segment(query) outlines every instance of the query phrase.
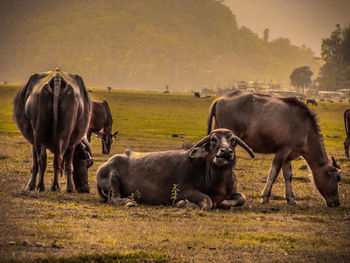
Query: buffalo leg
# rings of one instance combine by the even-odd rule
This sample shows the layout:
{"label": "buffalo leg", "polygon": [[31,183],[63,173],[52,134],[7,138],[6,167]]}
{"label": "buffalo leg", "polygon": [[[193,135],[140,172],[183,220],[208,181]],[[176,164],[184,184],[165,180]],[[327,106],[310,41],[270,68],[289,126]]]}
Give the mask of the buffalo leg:
{"label": "buffalo leg", "polygon": [[285,183],[285,197],[287,201],[288,204],[292,205],[296,205],[296,204],[292,190],[291,184],[292,180],[292,169],[290,161],[288,161],[284,163],[282,167],[283,175]]}
{"label": "buffalo leg", "polygon": [[349,159],[349,152],[350,140],[350,136],[348,137],[347,137],[344,143],[345,154],[348,159]]}
{"label": "buffalo leg", "polygon": [[274,183],[282,166],[283,162],[283,160],[279,154],[276,154],[273,160],[270,170],[269,175],[262,194],[262,199],[261,203],[264,204],[269,202],[272,186]]}
{"label": "buffalo leg", "polygon": [[33,156],[31,171],[31,177],[26,187],[26,190],[32,191],[35,190],[36,178],[38,171],[38,166],[37,153],[35,149],[34,144],[32,148]]}
{"label": "buffalo leg", "polygon": [[37,151],[37,157],[39,165],[39,180],[37,185],[37,189],[40,191],[44,191],[45,190],[44,181],[44,175],[46,168],[47,163],[47,159],[46,148],[43,146],[41,146],[39,151]]}
{"label": "buffalo leg", "polygon": [[67,192],[74,192],[75,187],[74,186],[72,172],[73,174],[73,163],[72,163],[74,151],[74,147],[68,147],[64,155],[64,168],[67,178]]}
{"label": "buffalo leg", "polygon": [[54,179],[51,187],[51,191],[60,191],[59,181],[58,178],[59,178],[58,174],[61,174],[62,176],[62,156],[61,158],[60,154],[56,154],[55,153],[53,162],[54,166]]}
{"label": "buffalo leg", "polygon": [[87,132],[87,138],[90,143],[91,141],[91,134],[92,134],[90,130]]}
{"label": "buffalo leg", "polygon": [[236,192],[230,196],[228,200],[224,200],[219,206],[221,208],[225,209],[229,209],[232,207],[236,207],[244,205],[246,201],[246,199],[245,195],[239,192]]}
{"label": "buffalo leg", "polygon": [[189,189],[191,190],[185,190],[179,193],[177,197],[176,196],[176,201],[185,200],[187,199],[189,201],[196,204],[202,209],[207,210],[212,208],[213,204],[213,203],[211,199],[208,195],[204,194],[199,191],[194,189]]}
{"label": "buffalo leg", "polygon": [[121,198],[121,185],[118,176],[112,176],[111,179],[112,188],[109,194],[108,199],[108,203],[113,204],[121,205],[129,207],[132,206],[136,206],[137,204],[135,201],[130,198]]}

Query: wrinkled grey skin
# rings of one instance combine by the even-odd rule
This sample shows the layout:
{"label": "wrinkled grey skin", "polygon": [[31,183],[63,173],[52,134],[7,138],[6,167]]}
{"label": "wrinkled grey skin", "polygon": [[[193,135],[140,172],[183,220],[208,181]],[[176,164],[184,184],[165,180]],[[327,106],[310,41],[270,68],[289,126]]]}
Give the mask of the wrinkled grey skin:
{"label": "wrinkled grey skin", "polygon": [[[32,148],[33,152],[32,175],[27,185],[26,189],[31,191],[36,189],[40,191],[45,191],[44,180],[44,175],[46,168],[47,160],[46,149],[49,149],[54,155],[53,168],[54,166],[54,178],[51,189],[52,191],[56,191],[60,190],[58,179],[60,174],[62,174],[63,163],[64,161],[64,168],[67,178],[67,192],[74,192],[74,186],[72,178],[73,162],[72,164],[75,146],[79,143],[86,132],[90,116],[91,102],[81,77],[57,70],[51,70],[53,71],[32,75],[26,85],[19,90],[14,100],[14,110],[13,115],[17,125],[22,134],[33,146]],[[39,171],[39,180],[36,186],[36,177]]]}
{"label": "wrinkled grey skin", "polygon": [[92,154],[90,146],[88,141],[85,136],[84,138],[83,136],[82,140],[75,148],[73,159],[73,179],[76,191],[79,193],[88,193],[90,192],[90,188],[88,182],[88,170],[93,164]]}
{"label": "wrinkled grey skin", "polygon": [[349,155],[350,137],[350,109],[346,109],[344,113],[344,120],[346,135],[347,136],[345,142],[344,140],[344,144],[345,154],[348,159],[350,158]]}
{"label": "wrinkled grey skin", "polygon": [[[138,196],[140,202],[153,205],[168,205],[183,200],[190,202],[203,209],[218,208],[229,208],[233,206],[242,206],[245,202],[245,196],[236,191],[236,181],[233,171],[236,159],[235,148],[238,143],[254,158],[253,152],[238,138],[230,131],[226,129],[219,129],[213,131],[206,137],[189,150],[176,150],[146,153],[135,153],[127,150],[126,154],[115,155],[98,168],[97,175],[98,192],[104,201],[122,204],[120,201],[133,194]],[[176,195],[171,193],[176,189]]]}
{"label": "wrinkled grey skin", "polygon": [[286,196],[288,204],[296,204],[294,198],[291,186],[292,176],[291,161],[300,156],[304,157],[312,171],[315,184],[318,190],[326,201],[327,206],[339,206],[338,185],[341,172],[333,157],[333,162],[330,161],[327,155],[315,116],[306,105],[295,98],[283,98],[268,96],[270,95],[236,92],[234,92],[213,102],[210,111],[208,119],[208,134],[211,130],[213,118],[215,121],[215,128],[226,128],[231,130],[257,153],[275,154],[270,170],[267,182],[262,193],[262,203],[268,203],[272,186],[275,181],[280,170],[282,169],[285,182]]}

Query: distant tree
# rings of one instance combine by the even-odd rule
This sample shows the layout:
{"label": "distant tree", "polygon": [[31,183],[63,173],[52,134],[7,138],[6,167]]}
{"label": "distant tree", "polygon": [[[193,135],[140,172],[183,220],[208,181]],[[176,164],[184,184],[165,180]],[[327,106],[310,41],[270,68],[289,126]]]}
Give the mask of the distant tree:
{"label": "distant tree", "polygon": [[266,42],[268,42],[269,38],[269,30],[267,27],[265,30],[264,28],[263,35],[263,40]]}
{"label": "distant tree", "polygon": [[311,77],[313,74],[313,73],[308,66],[302,66],[304,67],[299,67],[293,70],[293,71],[290,77],[291,81],[291,84],[296,87],[302,89],[302,93],[304,93],[304,89],[310,85],[312,81],[311,82]]}
{"label": "distant tree", "polygon": [[321,49],[321,55],[325,63],[321,68],[318,80],[322,89],[331,90],[335,90],[345,88],[350,88],[350,74],[349,76],[350,68],[350,25],[346,26],[343,29],[338,23],[335,30],[331,34],[329,38],[323,39]]}

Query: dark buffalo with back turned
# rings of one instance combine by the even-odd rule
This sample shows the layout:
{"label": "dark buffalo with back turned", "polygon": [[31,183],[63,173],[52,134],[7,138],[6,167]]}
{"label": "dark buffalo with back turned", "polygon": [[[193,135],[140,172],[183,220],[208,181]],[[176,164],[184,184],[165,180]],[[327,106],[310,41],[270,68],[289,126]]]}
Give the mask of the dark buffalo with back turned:
{"label": "dark buffalo with back turned", "polygon": [[[80,143],[87,130],[90,115],[91,103],[89,96],[82,79],[80,76],[58,70],[32,75],[26,85],[19,90],[14,100],[14,119],[19,129],[23,135],[32,145],[33,161],[31,170],[32,174],[31,178],[28,183],[26,189],[44,191],[44,174],[46,169],[47,159],[47,155],[46,150],[49,149],[54,155],[53,165],[54,171],[54,179],[51,188],[52,192],[60,189],[58,179],[60,174],[62,174],[63,162],[65,172],[67,176],[67,192],[74,192],[74,186],[72,177],[73,167],[73,156],[76,145]],[[36,186],[36,177],[39,171],[39,180]]]}
{"label": "dark buffalo with back turned", "polygon": [[331,162],[328,157],[325,149],[322,136],[315,115],[306,105],[295,98],[285,98],[275,97],[263,94],[244,93],[237,91],[213,101],[208,118],[208,133],[211,132],[213,119],[215,119],[215,128],[226,128],[231,130],[247,144],[254,152],[268,154],[275,154],[270,170],[267,182],[262,193],[262,203],[268,203],[272,186],[275,181],[280,170],[282,169],[285,182],[286,196],[288,204],[295,204],[294,196],[291,188],[292,174],[291,161],[301,156],[305,159],[311,169],[316,187],[325,200],[328,206],[336,206],[340,205],[338,193],[338,184],[341,172],[333,157]]}
{"label": "dark buffalo with back turned", "polygon": [[348,159],[349,159],[349,155],[350,137],[350,109],[346,109],[344,113],[344,120],[346,135],[347,136],[345,141],[344,142],[345,154]]}
{"label": "dark buffalo with back turned", "polygon": [[160,152],[142,153],[136,153],[128,151],[124,154],[115,155],[98,168],[97,175],[98,192],[104,201],[122,204],[130,195],[137,195],[140,202],[155,205],[169,205],[176,202],[185,201],[204,209],[217,208],[229,208],[233,206],[239,206],[245,204],[245,196],[236,191],[236,180],[233,171],[236,161],[235,148],[237,144],[243,147],[253,158],[254,155],[250,148],[229,130],[225,129],[216,129],[190,149],[173,150]]}
{"label": "dark buffalo with back turned", "polygon": [[112,127],[113,121],[110,109],[107,101],[103,100],[102,102],[92,101],[92,109],[91,118],[87,134],[88,141],[91,142],[91,134],[93,133],[97,134],[97,136],[101,138],[102,146],[102,154],[109,154],[111,148],[113,137],[116,139],[116,135],[117,135],[119,131],[117,131],[112,134]]}

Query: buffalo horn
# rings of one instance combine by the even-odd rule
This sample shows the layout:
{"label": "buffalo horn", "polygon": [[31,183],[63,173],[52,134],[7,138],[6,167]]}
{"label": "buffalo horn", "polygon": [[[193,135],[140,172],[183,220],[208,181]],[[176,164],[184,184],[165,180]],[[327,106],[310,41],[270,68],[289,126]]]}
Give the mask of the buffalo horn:
{"label": "buffalo horn", "polygon": [[336,162],[334,156],[332,156],[332,160],[333,166],[339,169],[340,169],[340,167]]}
{"label": "buffalo horn", "polygon": [[235,138],[234,138],[237,143],[244,149],[247,151],[252,158],[255,158],[255,156],[251,148],[240,139],[239,137],[235,136]]}

